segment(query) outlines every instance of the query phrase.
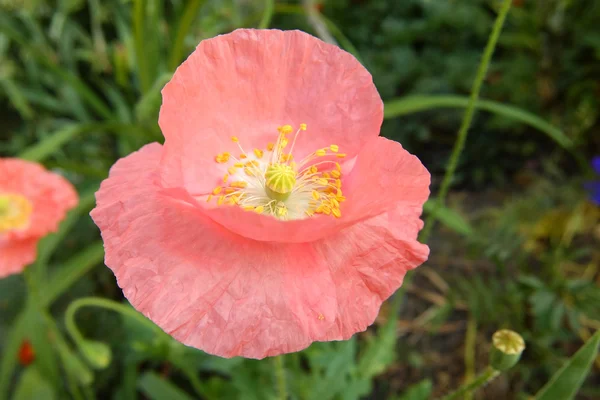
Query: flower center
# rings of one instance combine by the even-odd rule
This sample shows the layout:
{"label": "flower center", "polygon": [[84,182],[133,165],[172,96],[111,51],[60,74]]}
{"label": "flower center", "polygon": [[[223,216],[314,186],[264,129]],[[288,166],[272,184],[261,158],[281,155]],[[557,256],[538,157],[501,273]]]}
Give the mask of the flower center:
{"label": "flower center", "polygon": [[290,142],[288,136],[294,131],[291,125],[285,125],[278,128],[279,134],[275,143],[268,143],[266,150],[256,149],[247,153],[241,146],[237,137],[231,138],[241,152],[237,158],[229,152],[220,153],[215,158],[216,163],[223,164],[224,175],[221,183],[207,197],[208,203],[216,196],[218,207],[225,204],[238,206],[248,211],[270,215],[283,220],[311,218],[314,214],[332,215],[337,218],[341,217],[340,205],[345,199],[342,193],[341,166],[334,160],[344,158],[346,154],[340,153],[337,145],[332,145],[315,151],[299,162],[293,161],[293,150],[300,133],[307,130],[306,124],[301,124],[294,135],[289,151],[285,150]]}
{"label": "flower center", "polygon": [[33,208],[31,202],[23,196],[18,194],[0,194],[0,234],[7,232],[11,230],[22,229],[28,225]]}
{"label": "flower center", "polygon": [[267,167],[265,174],[265,188],[269,197],[275,200],[284,201],[289,197],[295,186],[296,182],[296,173],[291,166],[284,164],[272,164]]}

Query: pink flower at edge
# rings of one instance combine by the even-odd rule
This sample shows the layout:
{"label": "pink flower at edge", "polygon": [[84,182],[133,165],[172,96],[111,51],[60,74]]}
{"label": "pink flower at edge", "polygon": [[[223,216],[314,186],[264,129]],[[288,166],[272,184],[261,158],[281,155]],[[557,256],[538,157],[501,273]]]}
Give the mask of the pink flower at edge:
{"label": "pink flower at edge", "polygon": [[400,144],[378,136],[383,117],[383,104],[368,72],[349,54],[300,31],[240,30],[201,42],[164,88],[159,123],[166,139],[164,146],[153,143],[118,161],[97,193],[97,207],[90,213],[103,234],[107,262],[131,304],[177,340],[217,356],[259,358],[302,350],[314,341],[345,340],[372,324],[382,303],[402,284],[405,273],[427,260],[429,248],[415,240],[423,224],[419,216],[429,193],[430,175],[418,159],[404,150]]}
{"label": "pink flower at edge", "polygon": [[73,186],[65,178],[46,170],[39,164],[15,158],[0,158],[0,278],[20,272],[29,264],[35,260],[37,251],[37,243],[42,237],[57,230],[60,222],[64,219],[66,213],[78,204],[78,196]]}

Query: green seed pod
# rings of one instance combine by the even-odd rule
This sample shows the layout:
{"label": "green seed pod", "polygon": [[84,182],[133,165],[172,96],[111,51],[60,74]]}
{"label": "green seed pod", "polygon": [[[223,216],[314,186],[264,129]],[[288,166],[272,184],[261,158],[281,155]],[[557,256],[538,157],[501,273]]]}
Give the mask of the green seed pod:
{"label": "green seed pod", "polygon": [[490,365],[495,369],[499,371],[505,371],[517,364],[525,347],[525,343],[522,337],[516,332],[509,330],[500,330],[495,332],[492,338],[492,342],[493,346],[490,355]]}

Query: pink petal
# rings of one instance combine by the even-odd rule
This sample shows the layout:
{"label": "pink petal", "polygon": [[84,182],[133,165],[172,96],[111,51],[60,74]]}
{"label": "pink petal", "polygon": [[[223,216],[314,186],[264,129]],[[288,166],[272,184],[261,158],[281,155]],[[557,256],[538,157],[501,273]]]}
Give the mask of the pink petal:
{"label": "pink petal", "polygon": [[282,244],[253,241],[234,234],[211,221],[191,205],[176,198],[160,187],[157,168],[162,154],[160,145],[152,144],[118,162],[97,194],[98,206],[92,212],[93,219],[101,229],[106,249],[106,264],[113,270],[124,293],[132,305],[177,339],[212,354],[227,357],[238,356],[260,358],[303,349],[313,341],[345,338],[371,324],[382,302],[400,285],[406,271],[417,266],[427,257],[428,249],[414,240],[422,225],[416,207],[403,207],[351,227],[329,238],[312,243]]}
{"label": "pink petal", "polygon": [[9,275],[19,273],[28,265],[34,261],[36,257],[36,248],[38,239],[32,238],[34,239],[16,240],[6,240],[0,239],[0,278],[3,278]]}
{"label": "pink petal", "polygon": [[228,34],[202,41],[197,48],[178,69],[173,78],[163,90],[163,104],[160,114],[159,123],[166,139],[162,176],[167,187],[184,187],[191,193],[208,193],[222,174],[214,159],[217,154],[226,151],[236,154],[240,151],[230,140],[230,136],[238,136],[245,149],[264,148],[276,139],[278,126],[288,124],[298,127],[300,123],[307,123],[309,130],[301,133],[293,154],[299,160],[318,148],[338,144],[342,151],[352,155],[358,152],[367,141],[378,135],[383,116],[383,104],[367,70],[349,53],[300,31],[259,30],[241,29]]}

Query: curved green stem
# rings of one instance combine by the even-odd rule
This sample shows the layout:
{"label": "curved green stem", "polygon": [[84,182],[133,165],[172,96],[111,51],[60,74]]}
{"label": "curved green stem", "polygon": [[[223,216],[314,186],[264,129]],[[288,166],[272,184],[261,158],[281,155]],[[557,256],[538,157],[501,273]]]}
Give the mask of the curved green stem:
{"label": "curved green stem", "polygon": [[75,320],[75,315],[80,308],[87,307],[93,307],[107,309],[135,319],[152,329],[154,331],[162,335],[166,335],[162,330],[136,310],[123,304],[118,303],[114,301],[96,297],[88,297],[73,301],[66,310],[65,315],[65,325],[67,330],[75,342],[80,342],[84,340],[83,336],[77,327]]}
{"label": "curved green stem", "polygon": [[274,358],[276,381],[277,379],[277,384],[278,400],[287,400],[288,396],[287,395],[286,383],[284,363],[283,360],[283,356],[278,356]]}
{"label": "curved green stem", "polygon": [[[440,206],[444,205],[445,199],[458,164],[459,159],[464,147],[467,138],[468,130],[472,121],[482,84],[487,72],[493,54],[506,18],[511,6],[512,0],[503,0],[501,8],[495,22],[481,61],[478,68],[476,77],[474,81],[468,105],[464,115],[454,147],[437,197],[437,202]],[[426,220],[426,225],[421,236],[423,241],[427,242],[436,219],[436,211],[430,214]]]}
{"label": "curved green stem", "polygon": [[471,382],[467,384],[462,385],[459,389],[452,393],[442,398],[442,400],[451,400],[456,399],[463,398],[464,395],[471,393],[476,390],[486,385],[499,376],[501,372],[496,370],[491,367],[487,367],[486,369]]}

